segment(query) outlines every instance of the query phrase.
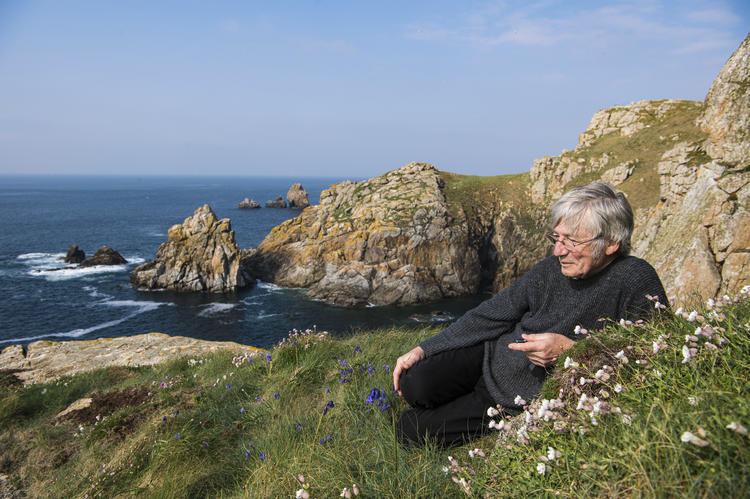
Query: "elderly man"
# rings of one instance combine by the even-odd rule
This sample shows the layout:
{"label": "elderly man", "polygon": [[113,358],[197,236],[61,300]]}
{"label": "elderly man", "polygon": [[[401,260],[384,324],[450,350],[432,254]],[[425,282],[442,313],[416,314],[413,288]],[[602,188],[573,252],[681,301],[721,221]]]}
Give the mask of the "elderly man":
{"label": "elderly man", "polygon": [[655,306],[645,295],[656,296],[661,303],[668,304],[662,284],[654,269],[645,261],[629,255],[633,220],[632,211],[624,195],[605,183],[593,183],[570,190],[551,208],[550,231],[546,236],[554,246],[554,255],[544,259],[510,286],[468,312],[453,324],[399,358],[393,371],[394,388],[411,406],[399,417],[398,426],[402,442],[423,442],[425,438],[444,445],[458,444],[485,431],[487,408],[499,404],[507,413],[514,414],[522,409],[515,401],[518,395],[527,400],[537,395],[548,372],[560,354],[574,343],[576,326],[588,329],[597,328],[599,319],[646,319]]}

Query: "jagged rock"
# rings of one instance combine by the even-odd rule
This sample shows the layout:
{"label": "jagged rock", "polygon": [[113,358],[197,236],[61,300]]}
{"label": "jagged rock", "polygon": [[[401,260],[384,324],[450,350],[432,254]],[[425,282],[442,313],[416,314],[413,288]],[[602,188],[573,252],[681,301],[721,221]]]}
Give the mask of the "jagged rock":
{"label": "jagged rock", "polygon": [[470,244],[463,211],[451,214],[441,189],[442,181],[434,166],[420,163],[411,163],[401,168],[363,182],[343,182],[322,193],[320,203],[305,210],[297,217],[274,228],[257,249],[256,255],[252,259],[254,272],[263,280],[285,286],[309,288],[308,295],[337,305],[352,306],[368,303],[405,305],[476,292],[480,281],[478,253]]}
{"label": "jagged rock", "polygon": [[278,196],[276,200],[270,200],[266,202],[265,206],[269,208],[287,208],[286,200],[285,202],[281,196],[282,195]]}
{"label": "jagged rock", "polygon": [[72,403],[65,409],[56,415],[55,419],[59,420],[70,414],[74,412],[83,410],[91,406],[93,399],[89,397],[85,397],[77,400]]}
{"label": "jagged rock", "polygon": [[246,197],[243,201],[239,203],[238,208],[241,209],[256,209],[260,208],[260,204],[256,201],[248,198]]}
{"label": "jagged rock", "polygon": [[705,110],[699,124],[709,135],[706,151],[711,157],[731,167],[747,167],[750,163],[750,33],[724,66],[708,92],[705,102]]}
{"label": "jagged rock", "polygon": [[261,349],[232,342],[207,341],[178,336],[171,336],[161,333],[153,332],[128,337],[102,338],[92,340],[57,342],[45,340],[33,342],[28,345],[26,354],[21,361],[15,357],[6,357],[6,352],[23,352],[21,345],[13,345],[5,349],[0,357],[0,370],[11,369],[24,369],[13,374],[26,385],[47,382],[61,376],[66,376],[89,370],[113,366],[131,366],[152,365],[179,356],[197,356],[210,352],[225,349],[247,354],[266,352]]}
{"label": "jagged rock", "polygon": [[78,245],[73,244],[68,251],[64,259],[64,263],[75,264],[80,263],[85,260],[85,254],[83,250],[79,249]]}
{"label": "jagged rock", "polygon": [[80,267],[87,267],[99,265],[120,265],[127,264],[127,262],[118,252],[107,246],[101,246],[94,255],[80,262]]}
{"label": "jagged rock", "polygon": [[289,204],[289,207],[295,209],[303,209],[309,206],[309,202],[308,193],[304,189],[300,183],[296,183],[292,185],[287,193],[286,198]]}
{"label": "jagged rock", "polygon": [[28,362],[26,359],[26,354],[22,346],[23,345],[10,345],[2,350],[0,354],[0,369],[14,370],[23,369],[27,369],[30,367]]}
{"label": "jagged rock", "polygon": [[231,292],[254,283],[254,279],[246,270],[241,253],[235,241],[234,233],[229,219],[218,220],[209,206],[205,205],[195,210],[193,216],[187,218],[183,223],[172,226],[168,232],[168,240],[159,247],[155,259],[139,266],[131,274],[131,281],[135,287],[145,289],[167,289],[179,291]]}

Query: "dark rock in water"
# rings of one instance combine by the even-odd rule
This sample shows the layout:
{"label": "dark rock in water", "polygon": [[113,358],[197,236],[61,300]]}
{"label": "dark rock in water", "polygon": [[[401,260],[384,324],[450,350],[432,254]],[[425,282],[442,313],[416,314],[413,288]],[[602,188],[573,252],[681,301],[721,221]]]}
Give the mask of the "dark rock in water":
{"label": "dark rock in water", "polygon": [[304,189],[300,183],[296,183],[291,186],[288,192],[286,197],[290,208],[297,209],[303,209],[309,206],[309,200],[308,193]]}
{"label": "dark rock in water", "polygon": [[80,267],[87,267],[99,265],[118,265],[127,264],[127,262],[118,252],[107,246],[101,246],[94,255],[80,262]]}
{"label": "dark rock in water", "polygon": [[446,322],[451,321],[455,318],[450,314],[443,311],[433,311],[428,314],[413,314],[409,317],[414,321],[423,323]]}
{"label": "dark rock in water", "polygon": [[256,209],[260,208],[260,204],[256,201],[248,198],[244,198],[244,199],[238,206],[239,209]]}
{"label": "dark rock in water", "polygon": [[265,206],[271,208],[287,208],[287,203],[283,200],[282,196],[278,196],[276,200],[272,201],[271,200],[267,201]]}
{"label": "dark rock in water", "polygon": [[84,251],[80,249],[76,244],[73,244],[68,251],[64,259],[65,263],[75,264],[80,263],[85,260],[85,255]]}

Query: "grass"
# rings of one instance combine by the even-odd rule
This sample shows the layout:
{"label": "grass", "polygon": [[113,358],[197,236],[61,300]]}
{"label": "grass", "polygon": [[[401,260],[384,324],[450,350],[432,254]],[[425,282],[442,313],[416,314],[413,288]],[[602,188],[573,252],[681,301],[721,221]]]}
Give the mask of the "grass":
{"label": "grass", "polygon": [[[315,331],[293,334],[265,357],[234,358],[227,351],[198,359],[179,359],[152,367],[103,369],[25,388],[12,382],[11,376],[0,376],[0,472],[32,497],[294,497],[301,489],[313,497],[335,497],[356,484],[361,497],[424,497],[561,495],[566,496],[728,496],[750,488],[749,438],[726,427],[733,422],[750,427],[748,396],[750,385],[750,301],[744,293],[736,303],[719,302],[694,314],[670,313],[648,325],[611,325],[578,342],[568,356],[578,364],[565,367],[565,357],[559,360],[555,375],[548,380],[539,399],[529,402],[527,413],[503,422],[507,428],[459,448],[404,448],[394,441],[393,421],[405,404],[391,392],[390,367],[397,357],[437,329],[364,331],[345,339],[332,339]],[[57,419],[56,414],[81,397],[92,397],[92,407]],[[708,443],[703,447],[680,440],[686,431]],[[367,404],[375,389],[381,390],[383,397]],[[683,364],[685,344],[691,357]]]}

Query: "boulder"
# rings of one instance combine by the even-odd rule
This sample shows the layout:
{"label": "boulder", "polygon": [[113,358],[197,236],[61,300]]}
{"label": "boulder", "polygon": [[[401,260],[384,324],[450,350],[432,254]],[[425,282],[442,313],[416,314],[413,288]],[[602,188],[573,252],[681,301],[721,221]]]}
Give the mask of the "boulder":
{"label": "boulder", "polygon": [[295,209],[303,209],[309,206],[309,200],[308,193],[304,189],[300,183],[296,183],[292,185],[287,193],[286,198],[289,204],[289,207]]}
{"label": "boulder", "polygon": [[172,226],[168,232],[168,240],[159,247],[155,259],[141,265],[132,272],[130,278],[133,285],[141,289],[166,289],[178,291],[219,292],[231,292],[254,283],[254,279],[246,270],[243,255],[236,244],[233,230],[229,219],[218,220],[209,205],[205,205],[195,210],[193,216],[186,218],[183,223]]}
{"label": "boulder", "polygon": [[75,264],[80,263],[85,260],[85,254],[83,250],[79,249],[78,245],[73,244],[68,251],[64,259],[64,263]]}
{"label": "boulder", "polygon": [[120,265],[127,264],[127,262],[118,252],[107,246],[101,246],[94,255],[80,262],[80,267],[87,267],[99,265]]}
{"label": "boulder", "polygon": [[248,198],[246,197],[243,201],[239,203],[238,208],[241,209],[256,209],[260,208],[260,204],[256,201]]}
{"label": "boulder", "polygon": [[451,214],[441,188],[442,181],[437,170],[431,164],[411,163],[403,167],[363,182],[342,182],[321,193],[320,204],[306,209],[297,217],[274,228],[259,246],[251,260],[254,272],[260,279],[284,286],[308,288],[308,295],[338,305],[391,304],[406,305],[477,292],[480,280],[479,253],[470,245],[467,222],[461,210]]}
{"label": "boulder", "polygon": [[708,140],[706,144],[706,153],[726,166],[743,168],[750,165],[750,33],[732,56],[728,60],[712,85],[705,100],[705,110],[699,122],[703,130],[708,133]]}
{"label": "boulder", "polygon": [[276,200],[270,200],[266,202],[265,206],[269,208],[287,208],[286,200],[285,202],[281,196],[282,195],[278,196]]}

